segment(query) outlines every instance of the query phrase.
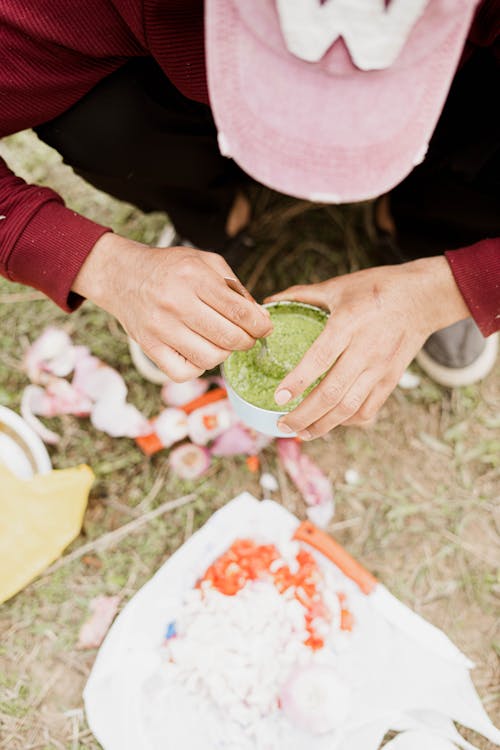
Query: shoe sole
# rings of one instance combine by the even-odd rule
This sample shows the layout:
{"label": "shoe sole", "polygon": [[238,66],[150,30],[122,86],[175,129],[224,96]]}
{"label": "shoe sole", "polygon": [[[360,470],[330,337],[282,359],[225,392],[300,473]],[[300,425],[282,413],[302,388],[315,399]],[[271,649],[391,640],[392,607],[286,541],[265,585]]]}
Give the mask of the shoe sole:
{"label": "shoe sole", "polygon": [[461,368],[455,368],[447,367],[438,363],[428,355],[424,348],[417,354],[415,359],[423,371],[435,382],[443,386],[452,388],[475,384],[483,379],[490,373],[494,366],[497,358],[499,346],[499,334],[497,333],[489,337],[485,341],[485,347],[479,357],[470,364]]}

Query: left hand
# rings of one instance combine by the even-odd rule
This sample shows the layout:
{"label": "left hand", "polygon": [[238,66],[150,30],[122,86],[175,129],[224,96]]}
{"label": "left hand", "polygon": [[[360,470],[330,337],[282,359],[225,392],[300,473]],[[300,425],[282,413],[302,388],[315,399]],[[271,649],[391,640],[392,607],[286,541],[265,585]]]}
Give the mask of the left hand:
{"label": "left hand", "polygon": [[279,425],[283,432],[297,432],[300,437],[307,440],[324,435],[339,424],[369,425],[375,418],[377,413],[399,381],[404,371],[428,337],[435,331],[470,315],[445,258],[440,256],[410,262],[401,265],[371,268],[311,285],[295,286],[269,298],[265,301],[292,300],[313,304],[328,310],[331,314],[325,328],[295,369],[284,378],[275,394],[276,402],[281,405],[298,396],[326,371],[326,376],[298,407],[281,419]]}

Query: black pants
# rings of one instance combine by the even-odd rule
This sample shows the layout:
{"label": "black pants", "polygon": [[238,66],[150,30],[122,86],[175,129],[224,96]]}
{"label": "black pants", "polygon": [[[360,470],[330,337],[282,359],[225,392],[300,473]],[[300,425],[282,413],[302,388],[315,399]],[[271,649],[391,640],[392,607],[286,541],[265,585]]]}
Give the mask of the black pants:
{"label": "black pants", "polygon": [[225,228],[226,219],[238,187],[249,179],[232,160],[222,157],[217,146],[217,133],[210,108],[186,98],[172,85],[152,58],[139,58],[131,61],[99,83],[95,88],[61,116],[34,129],[40,138],[59,152],[65,162],[90,184],[117,198],[128,201],[144,211],[166,211],[178,232],[201,248],[222,248],[227,239]]}
{"label": "black pants", "polygon": [[[96,187],[118,198],[129,201],[145,211],[166,210],[178,232],[200,247],[223,250],[226,242],[225,222],[236,191],[251,180],[231,160],[221,156],[217,144],[215,125],[209,107],[187,99],[178,92],[151,57],[131,61],[101,82],[72,108],[54,120],[36,128],[39,137],[58,151],[75,172]],[[499,88],[498,68],[493,53],[488,50],[478,50],[457,74],[425,159],[391,194],[391,208],[398,232],[397,247],[391,245],[389,262],[431,255],[500,234],[499,131],[495,105]]]}

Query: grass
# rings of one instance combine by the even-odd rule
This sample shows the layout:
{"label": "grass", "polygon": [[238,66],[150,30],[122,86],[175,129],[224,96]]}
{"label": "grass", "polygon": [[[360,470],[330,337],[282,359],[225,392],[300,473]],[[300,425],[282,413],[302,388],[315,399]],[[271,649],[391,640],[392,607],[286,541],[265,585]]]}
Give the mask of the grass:
{"label": "grass", "polygon": [[[387,584],[396,595],[443,630],[477,663],[472,677],[491,717],[500,716],[498,623],[500,584],[498,569],[500,458],[500,371],[498,367],[484,383],[451,392],[432,383],[424,376],[415,391],[395,391],[372,429],[341,428],[306,447],[333,480],[338,508],[329,530]],[[78,630],[88,614],[89,601],[97,594],[121,594],[125,603],[174,550],[216,510],[244,488],[261,497],[259,483],[239,459],[221,459],[203,480],[192,483],[181,482],[169,474],[164,453],[147,460],[129,439],[115,440],[95,431],[87,421],[70,417],[52,422],[64,439],[50,454],[56,468],[87,462],[97,474],[78,545],[128,522],[155,484],[156,494],[145,510],[192,490],[198,495],[194,503],[164,516],[104,553],[90,555],[34,582],[0,609],[0,748],[12,750],[99,748],[85,723],[80,696],[96,653],[75,651]],[[367,264],[370,239],[367,207],[321,208],[261,191],[255,196],[256,214],[253,231],[258,247],[240,273],[253,286],[258,297],[301,281],[317,281]],[[151,416],[160,408],[159,388],[144,382],[131,366],[125,336],[113,319],[88,303],[68,318],[47,300],[34,299],[29,289],[0,281],[0,402],[17,410],[26,379],[19,366],[23,347],[49,324],[64,325],[79,343],[85,345],[124,374],[132,401]],[[0,152],[20,176],[49,185],[62,193],[70,206],[132,238],[153,243],[166,219],[160,214],[146,215],[86,186],[29,132],[2,141]],[[280,490],[276,498],[299,516],[305,515],[302,501],[278,469],[273,447],[264,452],[263,465],[279,477]],[[355,467],[362,480],[356,487],[344,483],[344,472]],[[493,746],[475,737],[478,747],[488,750]]]}

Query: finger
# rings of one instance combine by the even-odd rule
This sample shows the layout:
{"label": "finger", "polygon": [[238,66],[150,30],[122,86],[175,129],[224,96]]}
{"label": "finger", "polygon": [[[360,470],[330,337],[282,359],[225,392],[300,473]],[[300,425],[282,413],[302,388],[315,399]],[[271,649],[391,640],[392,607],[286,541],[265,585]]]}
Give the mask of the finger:
{"label": "finger", "polygon": [[[354,350],[350,347],[340,356],[335,365],[327,375],[305,399],[301,404],[280,420],[279,426],[286,434],[287,428],[299,434],[327,414],[334,408],[341,404],[342,400],[358,379],[365,368],[365,361],[362,352]],[[341,405],[341,410],[346,410],[350,403]],[[354,412],[345,413],[344,418],[351,416]],[[364,399],[357,404],[358,409],[361,404]]]}
{"label": "finger", "polygon": [[203,374],[204,370],[196,367],[189,362],[171,347],[159,341],[158,342],[142,349],[146,355],[155,362],[155,363],[169,378],[175,382],[184,382],[199,377]]}
{"label": "finger", "polygon": [[247,299],[257,304],[253,297],[236,275],[222,255],[210,252],[205,254],[204,259],[218,274],[222,275],[230,287],[239,294],[243,296]]}
{"label": "finger", "polygon": [[269,334],[273,328],[268,311],[256,303],[241,296],[229,288],[221,277],[217,277],[213,283],[205,284],[196,291],[200,299],[228,320],[254,338],[261,338]]}
{"label": "finger", "polygon": [[278,405],[284,405],[301,394],[332,366],[349,344],[348,331],[347,326],[343,326],[341,318],[331,318],[327,323],[323,331],[313,343],[297,366],[282,380],[275,392],[275,400]]}
{"label": "finger", "polygon": [[168,344],[170,346],[189,362],[197,368],[204,370],[208,370],[212,369],[229,357],[230,351],[217,346],[183,324],[168,332],[169,339]]}
{"label": "finger", "polygon": [[304,440],[311,440],[324,435],[339,425],[344,423],[351,417],[359,412],[360,408],[364,403],[375,386],[377,381],[377,374],[372,370],[366,370],[360,374],[356,381],[345,393],[337,405],[318,420],[311,424],[304,430],[297,433]]}
{"label": "finger", "polygon": [[323,283],[318,284],[304,285],[299,285],[293,286],[283,291],[266,298],[264,302],[291,301],[298,301],[329,309]]}
{"label": "finger", "polygon": [[379,412],[396,386],[398,381],[395,375],[380,381],[375,387],[369,395],[356,414],[344,422],[345,425],[368,426],[376,421]]}
{"label": "finger", "polygon": [[189,312],[184,318],[184,321],[189,328],[222,349],[229,351],[242,350],[249,350],[255,343],[255,339],[230,321],[218,313],[212,308],[198,300],[196,300]]}

